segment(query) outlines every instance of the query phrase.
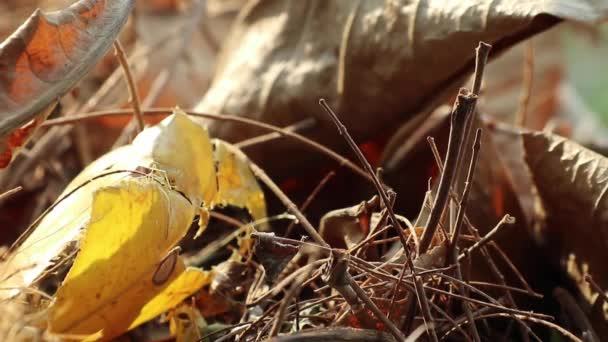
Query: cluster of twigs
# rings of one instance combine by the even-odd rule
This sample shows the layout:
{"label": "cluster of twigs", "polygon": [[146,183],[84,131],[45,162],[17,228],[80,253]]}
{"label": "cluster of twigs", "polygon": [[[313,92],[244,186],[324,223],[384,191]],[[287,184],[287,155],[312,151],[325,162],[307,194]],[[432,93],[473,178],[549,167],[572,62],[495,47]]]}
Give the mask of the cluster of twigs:
{"label": "cluster of twigs", "polygon": [[[249,289],[241,322],[221,332],[226,333],[220,340],[241,340],[273,338],[277,341],[355,340],[364,341],[411,341],[423,336],[434,341],[450,338],[478,341],[492,333],[480,322],[494,318],[509,318],[518,324],[524,340],[541,340],[531,328],[530,324],[539,324],[556,330],[570,339],[578,341],[577,337],[552,322],[553,317],[517,309],[512,293],[539,297],[522,278],[520,287],[507,285],[489,250],[491,247],[519,274],[492,239],[501,228],[515,221],[507,214],[486,236],[481,236],[464,213],[481,143],[481,129],[471,135],[476,113],[475,107],[490,46],[481,42],[477,50],[476,69],[472,93],[462,88],[453,107],[447,156],[443,162],[432,145],[442,174],[427,221],[420,237],[417,228],[408,223],[404,228],[392,208],[396,194],[386,187],[367,161],[338,118],[324,100],[320,102],[361,163],[368,179],[376,188],[379,201],[375,201],[380,217],[361,241],[348,249],[332,248],[298,208],[260,168],[252,163],[252,168],[257,177],[273,191],[295,217],[311,238],[301,240],[259,232],[252,234],[260,249],[288,251],[286,261],[293,257],[274,280],[260,268],[255,281]],[[475,251],[480,252],[495,277],[495,283],[472,282],[464,278],[460,264],[467,264]],[[458,194],[454,183],[464,164],[464,149],[473,149],[463,192]],[[374,249],[385,251],[377,260],[367,260],[368,252]],[[449,224],[444,223],[448,208],[456,211],[455,219]],[[467,248],[461,248],[463,239],[473,243]],[[395,231],[394,238],[387,237],[387,231]],[[314,330],[304,329],[305,324],[315,326]],[[296,133],[283,134],[300,139]],[[355,165],[350,167],[361,172]],[[488,289],[496,290],[489,294]]]}

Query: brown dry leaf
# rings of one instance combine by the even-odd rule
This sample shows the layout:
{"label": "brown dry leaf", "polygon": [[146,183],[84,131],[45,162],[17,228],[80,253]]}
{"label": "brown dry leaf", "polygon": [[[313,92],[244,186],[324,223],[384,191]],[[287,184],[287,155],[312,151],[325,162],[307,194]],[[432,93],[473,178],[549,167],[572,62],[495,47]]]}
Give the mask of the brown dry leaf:
{"label": "brown dry leaf", "polygon": [[377,197],[368,202],[364,201],[354,206],[334,210],[327,213],[321,218],[319,232],[332,246],[338,246],[344,248],[351,248],[364,239],[370,228],[370,220],[372,212],[378,205]]}
{"label": "brown dry leaf", "polygon": [[73,87],[98,61],[112,44],[126,20],[135,2],[131,0],[110,1],[96,0],[82,0],[67,8],[59,11],[44,14],[38,10],[12,35],[0,45],[0,168],[6,167],[12,158],[14,148],[20,147],[33,132],[34,128],[41,123],[50,112],[59,98]]}
{"label": "brown dry leaf", "polygon": [[[471,2],[434,0],[410,1],[275,1],[252,1],[244,8],[224,48],[212,86],[196,109],[201,111],[242,115],[283,126],[313,116],[322,122],[311,135],[318,140],[333,147],[342,147],[342,140],[335,132],[335,128],[317,104],[319,98],[326,98],[358,142],[389,133],[405,120],[420,112],[425,112],[454,91],[470,73],[474,63],[474,49],[480,40],[494,45],[493,54],[499,53],[519,41],[552,26],[564,19],[592,22],[604,17],[608,1],[573,1],[565,0],[535,1],[493,0]],[[296,158],[271,165],[279,154],[252,148],[249,153],[265,167],[293,171],[295,164],[307,162],[305,151]],[[252,136],[255,131],[236,125],[209,123],[214,135],[230,140]],[[288,151],[293,156],[295,147],[286,143],[276,147],[277,151]]]}
{"label": "brown dry leaf", "polygon": [[[539,235],[541,242],[553,257],[558,257],[562,266],[567,268],[569,275],[577,282],[584,297],[591,304],[595,298],[582,277],[588,272],[603,288],[608,288],[608,275],[605,264],[608,257],[608,199],[606,195],[608,189],[608,159],[569,140],[549,133],[536,132],[523,134],[523,143],[526,154],[526,160],[543,203],[547,216],[546,227]],[[608,312],[604,312],[605,317],[608,317]]]}

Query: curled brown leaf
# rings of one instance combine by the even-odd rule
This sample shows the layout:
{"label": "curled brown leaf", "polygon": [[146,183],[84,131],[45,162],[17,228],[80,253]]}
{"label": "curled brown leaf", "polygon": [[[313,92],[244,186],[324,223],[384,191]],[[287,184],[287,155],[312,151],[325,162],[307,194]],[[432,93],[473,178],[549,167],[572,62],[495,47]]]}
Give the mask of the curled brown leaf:
{"label": "curled brown leaf", "polygon": [[62,10],[45,14],[38,10],[0,46],[0,168],[5,167],[12,160],[13,150],[21,146],[50,112],[59,98],[71,89],[97,62],[111,45],[125,22],[135,2],[134,0],[82,0]]}

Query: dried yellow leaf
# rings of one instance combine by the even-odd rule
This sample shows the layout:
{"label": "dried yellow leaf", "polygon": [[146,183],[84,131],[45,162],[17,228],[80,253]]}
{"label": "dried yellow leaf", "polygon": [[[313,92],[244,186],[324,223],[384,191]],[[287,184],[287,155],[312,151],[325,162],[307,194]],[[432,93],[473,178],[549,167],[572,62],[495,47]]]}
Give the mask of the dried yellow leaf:
{"label": "dried yellow leaf", "polygon": [[182,195],[165,187],[154,180],[143,177],[120,182],[117,186],[103,188],[95,193],[91,213],[90,223],[86,228],[79,252],[50,309],[50,332],[62,334],[85,335],[101,332],[103,337],[111,337],[123,332],[136,321],[142,308],[168,286],[172,285],[172,280],[178,277],[184,269],[183,264],[179,263],[180,267],[174,267],[164,283],[158,285],[153,278],[162,260],[185,234],[194,216],[194,208]]}

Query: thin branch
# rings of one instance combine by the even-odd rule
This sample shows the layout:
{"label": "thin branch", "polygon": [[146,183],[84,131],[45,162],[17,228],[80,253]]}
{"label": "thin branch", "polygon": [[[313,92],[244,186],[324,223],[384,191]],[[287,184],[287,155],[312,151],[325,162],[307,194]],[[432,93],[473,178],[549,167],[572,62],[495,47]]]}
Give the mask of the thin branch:
{"label": "thin branch", "polygon": [[9,197],[23,189],[22,186],[19,186],[0,194],[0,200],[2,200]]}
{"label": "thin branch", "polygon": [[[189,110],[185,111],[189,116],[200,117],[208,119],[249,125],[258,128],[277,133],[283,136],[291,138],[324,154],[338,162],[340,166],[345,166],[363,178],[371,182],[372,178],[368,173],[346,158],[326,147],[297,133],[288,131],[276,126],[247,118],[232,115],[214,114],[198,112]],[[91,120],[102,117],[115,116],[123,116],[132,115],[134,109],[125,109],[111,110],[85,113],[86,114],[47,120],[41,126],[47,127],[60,125],[73,124],[87,120]],[[166,116],[173,112],[174,108],[146,108],[141,111],[147,115],[155,115]]]}
{"label": "thin branch", "polygon": [[458,256],[458,261],[462,260],[468,256],[474,251],[484,246],[491,241],[495,234],[500,231],[501,228],[508,224],[515,224],[515,218],[507,214],[506,214],[491,231],[486,234],[485,236],[470,247],[464,250],[463,253]]}
{"label": "thin branch", "polygon": [[[309,195],[304,202],[300,207],[300,212],[304,212],[312,202],[318,194],[325,186],[329,180],[333,178],[337,174],[333,171],[328,172]],[[284,237],[289,237],[292,230],[296,223],[297,222],[291,222],[287,228],[285,232]]]}
{"label": "thin branch", "polygon": [[[399,341],[405,340],[405,337],[401,331],[395,326],[393,322],[388,319],[384,314],[367,295],[363,289],[349,276],[348,277],[351,286],[357,295],[374,314],[391,332]],[[434,331],[431,326],[431,331]]]}
{"label": "thin branch", "polygon": [[124,50],[119,40],[114,41],[115,54],[124,72],[132,103],[134,116],[137,122],[138,128],[140,132],[144,129],[145,125],[141,109],[141,104],[139,96],[135,82]]}
{"label": "thin branch", "polygon": [[251,161],[249,163],[250,168],[255,176],[267,186],[281,201],[291,213],[295,215],[298,220],[309,235],[320,245],[324,247],[329,247],[329,246],[313,226],[292,201],[260,167]]}
{"label": "thin branch", "polygon": [[456,167],[469,115],[471,114],[477,99],[476,95],[468,94],[465,89],[461,89],[454,106],[452,113],[450,134],[444,170],[440,179],[439,186],[432,209],[424,229],[418,251],[419,256],[427,251],[435,234],[449,198],[449,194],[457,171]]}
{"label": "thin branch", "polygon": [[[282,135],[278,133],[274,132],[270,132],[265,134],[246,139],[238,142],[233,145],[242,149],[251,146],[259,144],[268,142],[282,137]],[[300,132],[312,128],[316,123],[315,118],[308,118],[282,128],[286,131],[293,132]]]}
{"label": "thin branch", "polygon": [[[473,146],[473,151],[470,163],[464,190],[460,200],[459,207],[455,223],[453,235],[448,247],[447,257],[446,260],[449,260],[448,264],[452,263],[456,260],[458,252],[458,241],[464,215],[475,169],[480,149],[481,129],[477,129]],[[468,327],[471,334],[476,342],[481,342],[469,303],[463,301],[462,306],[468,319]],[[456,275],[459,280],[463,282],[463,278],[460,263],[456,261]],[[460,286],[458,288],[461,296],[468,296],[468,292],[464,287]]]}
{"label": "thin branch", "polygon": [[457,245],[463,221],[464,214],[465,212],[469,194],[473,180],[473,178],[479,154],[481,142],[481,135],[482,131],[481,129],[477,129],[474,142],[472,149],[473,150],[463,193],[460,200],[459,207],[455,223],[454,230],[448,249],[447,258],[450,262],[450,263],[454,261],[453,256],[453,250]]}
{"label": "thin branch", "polygon": [[[348,261],[339,253],[332,253],[333,258],[332,262],[326,270],[326,274],[322,278],[325,282],[341,295],[348,304],[352,312],[359,321],[363,327],[371,329],[375,327],[376,322],[369,314],[366,305],[363,305],[362,300],[351,284],[353,281],[348,271]],[[403,341],[405,338],[401,332],[397,329],[395,332],[391,331],[398,341]]]}
{"label": "thin branch", "polygon": [[479,96],[482,84],[483,76],[488,57],[492,46],[484,42],[479,42],[478,46],[476,49],[476,59],[474,75],[474,81],[472,91],[473,95]]}
{"label": "thin branch", "polygon": [[[304,282],[308,280],[315,269],[311,267],[307,271],[300,274],[293,282],[290,287],[285,294],[277,310],[276,317],[269,334],[270,338],[278,335],[285,320],[288,306],[291,301],[291,299],[298,296],[303,287]],[[318,252],[313,256],[310,257],[314,259],[318,259]]]}
{"label": "thin branch", "polygon": [[[405,250],[408,250],[407,239],[399,221],[396,218],[391,202],[385,189],[381,183],[373,169],[353,139],[348,132],[346,128],[342,123],[337,116],[329,106],[324,99],[320,99],[319,103],[329,116],[337,127],[339,132],[347,142],[349,146],[355,154],[363,167],[371,177],[374,185],[386,209],[388,210],[389,216],[393,222],[393,224],[396,229]],[[412,230],[411,233],[415,235],[417,233]]]}
{"label": "thin branch", "polygon": [[[478,97],[481,89],[483,77],[489,54],[491,50],[492,46],[483,42],[479,42],[476,52],[475,69],[474,76],[473,89],[472,94]],[[464,133],[463,144],[461,147],[461,151],[469,144],[471,131],[477,116],[476,111],[476,103],[474,103],[471,108],[471,112],[467,120],[466,127]],[[459,158],[456,167],[457,170],[456,179],[460,179],[460,172],[464,158]],[[462,153],[458,154],[462,156]]]}

